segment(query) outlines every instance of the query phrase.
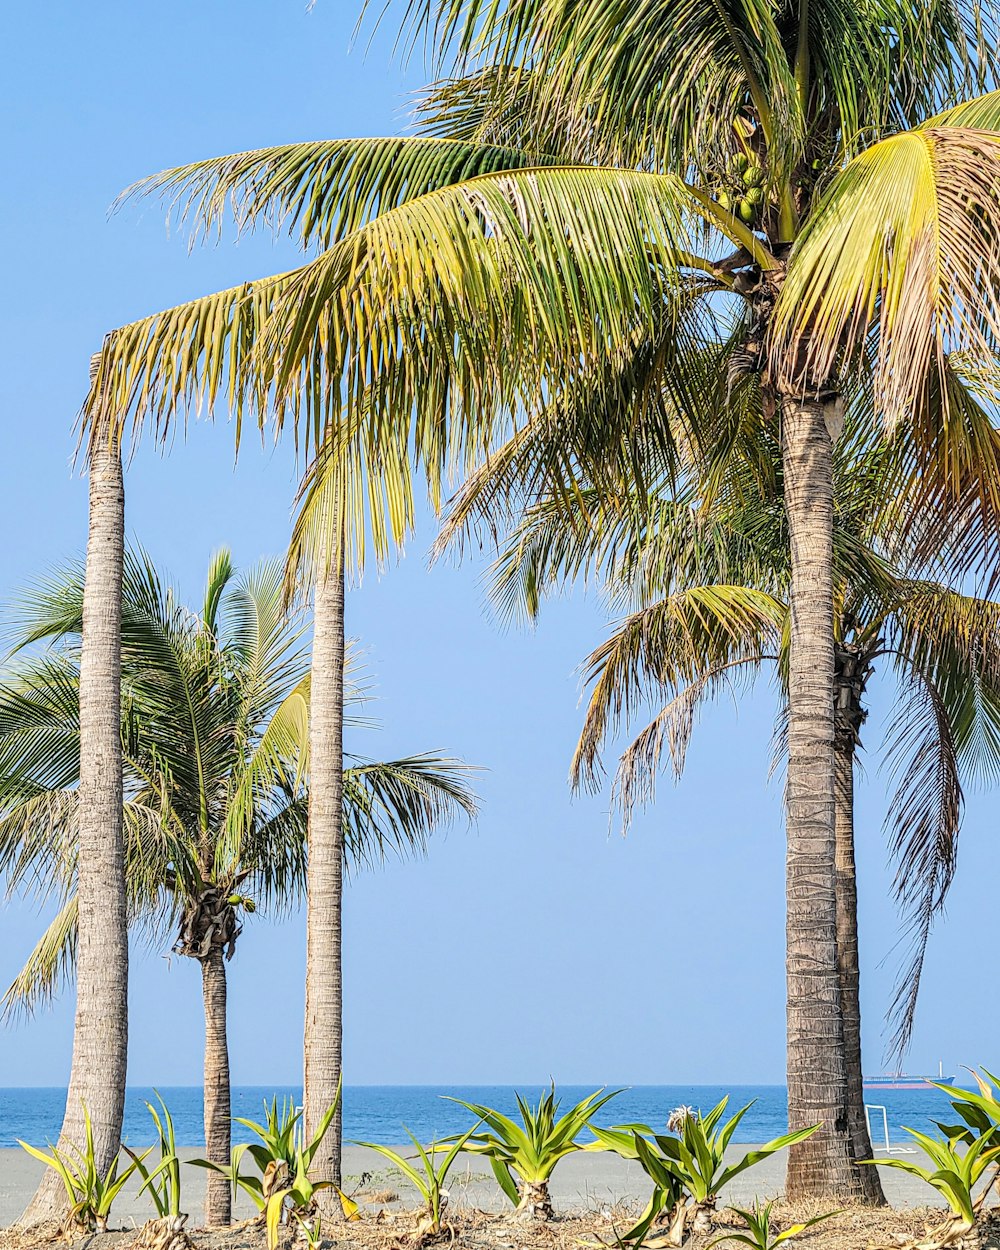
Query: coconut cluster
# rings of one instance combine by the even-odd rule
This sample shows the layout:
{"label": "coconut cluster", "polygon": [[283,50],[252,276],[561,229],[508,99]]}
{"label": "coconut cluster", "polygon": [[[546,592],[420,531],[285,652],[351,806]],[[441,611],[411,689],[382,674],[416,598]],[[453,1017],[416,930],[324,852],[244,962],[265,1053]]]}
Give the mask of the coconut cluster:
{"label": "coconut cluster", "polygon": [[732,157],[729,167],[727,183],[718,193],[717,200],[721,207],[732,213],[749,226],[759,221],[766,204],[766,194],[765,190],[766,174],[764,167],[755,156],[740,152]]}

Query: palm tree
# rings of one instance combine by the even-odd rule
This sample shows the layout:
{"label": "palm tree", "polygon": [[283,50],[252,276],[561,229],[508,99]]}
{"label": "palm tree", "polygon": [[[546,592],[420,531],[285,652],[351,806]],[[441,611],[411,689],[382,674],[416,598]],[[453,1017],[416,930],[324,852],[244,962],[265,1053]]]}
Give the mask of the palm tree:
{"label": "palm tree", "polygon": [[[345,641],[344,622],[347,564],[360,575],[365,563],[364,544],[347,545],[345,518],[348,507],[391,451],[371,444],[355,443],[353,455],[342,455],[335,427],[331,427],[301,485],[299,508],[286,561],[286,595],[291,600],[313,589],[313,641],[311,676],[309,839],[311,849],[308,879],[303,1114],[307,1135],[314,1135],[328,1107],[336,1100],[338,1110],[314,1160],[314,1174],[340,1188],[341,1174],[343,1099],[336,1096],[342,1087],[343,992],[342,979],[342,875],[344,832],[341,817]],[[325,1218],[339,1218],[341,1211],[334,1189],[321,1191],[318,1200]],[[412,519],[412,497],[408,489],[401,501],[408,525]],[[385,537],[375,532],[376,551],[380,560],[386,552]],[[398,480],[408,480],[401,467]]]}
{"label": "palm tree", "polygon": [[[978,501],[984,533],[996,534],[998,439],[989,423],[960,421],[946,355],[959,350],[981,367],[992,363],[998,336],[1000,93],[978,96],[992,75],[992,17],[965,0],[902,4],[728,0],[720,6],[625,0],[410,0],[414,31],[430,30],[445,66],[474,72],[437,93],[451,135],[299,144],[211,160],[164,173],[144,187],[176,195],[181,216],[208,229],[233,205],[240,225],[287,228],[318,255],[297,270],[212,295],[122,328],[107,345],[91,398],[106,393],[121,422],[150,423],[163,438],[180,408],[226,399],[235,413],[295,425],[304,446],[316,446],[343,405],[343,439],[372,430],[382,445],[410,448],[437,498],[448,473],[476,461],[519,420],[544,422],[565,393],[586,386],[611,403],[623,385],[633,389],[632,420],[649,411],[635,379],[644,360],[680,398],[691,391],[690,358],[719,302],[741,304],[747,325],[736,367],[760,378],[760,416],[779,432],[790,552],[787,771],[788,1083],[790,1126],[825,1125],[790,1153],[788,1195],[855,1194],[861,1185],[841,1111],[846,1092],[836,935],[833,519],[833,449],[842,422],[844,382],[858,372],[870,378],[883,425],[910,423],[928,497]],[[658,431],[667,444],[700,434],[682,423]],[[380,505],[389,514],[397,490],[390,464]],[[348,515],[355,533],[367,518]]]}
{"label": "palm tree", "polygon": [[[621,757],[614,788],[626,827],[636,804],[652,801],[657,774],[667,762],[679,779],[699,708],[721,690],[747,687],[771,661],[782,676],[787,655],[789,560],[779,452],[771,435],[755,424],[745,388],[742,395],[727,394],[743,426],[740,451],[679,499],[676,487],[640,498],[628,480],[617,497],[579,476],[527,505],[495,566],[491,596],[504,616],[536,617],[542,598],[576,580],[598,579],[614,610],[630,609],[586,664],[593,691],[572,774],[576,785],[600,786],[602,743],[651,701],[656,714]],[[887,818],[890,846],[897,863],[897,894],[913,944],[891,1011],[897,1021],[892,1050],[903,1053],[912,1031],[924,957],[934,918],[942,909],[953,877],[963,797],[961,781],[993,776],[1000,761],[1000,605],[948,588],[914,557],[904,441],[873,439],[871,421],[856,405],[835,451],[835,674],[832,688],[837,754],[836,832],[838,961],[848,1082],[846,1112],[855,1159],[872,1156],[863,1095],[854,824],[854,776],[868,684],[880,660],[899,684],[895,712],[883,750],[899,781]],[[460,535],[499,484],[489,465],[466,484],[444,531],[445,542]],[[869,1202],[884,1202],[875,1169],[866,1169]],[[646,463],[640,477],[655,477],[656,463]]]}
{"label": "palm tree", "polygon": [[[79,857],[77,903],[77,997],[71,1070],[60,1142],[70,1143],[83,1141],[85,1105],[93,1127],[96,1163],[103,1175],[119,1151],[123,1115],[127,1061],[127,1026],[128,958],[122,817],[122,759],[118,731],[120,672],[121,587],[124,544],[124,486],[119,432],[104,414],[93,422],[87,453],[89,476],[89,525],[85,587],[82,594],[79,696],[79,729],[82,763],[79,773]],[[20,1221],[25,1227],[40,1223],[65,1207],[63,1188],[56,1173],[48,1169]],[[91,382],[97,374],[99,356],[91,361]]]}
{"label": "palm tree", "polygon": [[[279,909],[296,903],[305,891],[308,841],[310,684],[302,618],[284,614],[281,565],[265,563],[239,579],[226,551],[211,561],[202,611],[190,613],[144,555],[125,558],[120,735],[125,762],[125,818],[130,920],[155,942],[172,933],[174,952],[197,960],[201,968],[205,1017],[205,1133],[208,1159],[228,1164],[230,1149],[230,1078],[228,1053],[226,961],[233,957],[244,913],[256,910],[256,899]],[[34,883],[59,901],[59,911],[4,1000],[7,1009],[31,1007],[53,995],[78,958],[79,827],[75,786],[80,768],[78,639],[81,601],[80,580],[70,575],[36,591],[22,608],[22,643],[50,640],[56,645],[18,669],[0,690],[0,860],[13,889]],[[355,761],[343,771],[339,796],[343,812],[342,858],[357,866],[377,863],[389,853],[422,850],[432,829],[463,811],[471,817],[477,808],[461,762],[423,755],[384,763]],[[231,1193],[225,1180],[209,1172],[205,1217],[209,1226],[229,1222]]]}

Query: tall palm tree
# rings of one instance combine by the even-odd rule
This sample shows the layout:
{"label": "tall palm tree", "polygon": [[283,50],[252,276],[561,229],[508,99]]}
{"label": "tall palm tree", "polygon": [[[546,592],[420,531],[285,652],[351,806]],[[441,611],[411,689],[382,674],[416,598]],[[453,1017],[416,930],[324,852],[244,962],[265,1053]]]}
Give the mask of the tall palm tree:
{"label": "tall palm tree", "polygon": [[[343,742],[345,633],[345,578],[343,544],[337,541],[313,592],[314,629],[310,750],[314,763],[309,799],[310,860],[308,886],[303,1089],[303,1113],[307,1134],[314,1134],[326,1108],[334,1103],[342,1083],[343,1004],[342,963],[343,839],[341,790]],[[337,1112],[316,1162],[318,1176],[341,1185],[342,1104],[339,1100]]]}
{"label": "tall palm tree", "polygon": [[[286,560],[286,593],[289,600],[313,590],[313,640],[311,676],[309,839],[311,849],[308,879],[303,1111],[306,1134],[314,1134],[328,1107],[337,1099],[337,1112],[314,1160],[315,1175],[340,1187],[341,1173],[343,1099],[336,1096],[342,1085],[343,993],[342,968],[343,828],[341,790],[343,743],[345,633],[345,590],[348,567],[359,574],[365,565],[365,544],[356,542],[348,548],[345,521],[347,509],[372,480],[372,471],[392,454],[391,449],[355,440],[352,455],[343,455],[335,426],[331,426],[302,482],[299,507]],[[334,1188],[320,1192],[319,1202],[325,1218],[339,1218],[341,1211]],[[399,499],[408,526],[413,520],[412,494],[408,488]],[[386,554],[385,535],[373,534],[379,560]],[[404,467],[399,468],[397,480],[409,482]]]}
{"label": "tall palm tree", "polygon": [[[79,773],[79,843],[77,939],[77,997],[70,1078],[60,1141],[67,1144],[84,1140],[84,1106],[93,1126],[96,1165],[104,1173],[119,1151],[123,1115],[127,1061],[128,956],[122,815],[122,759],[118,728],[120,673],[121,590],[124,543],[124,486],[119,429],[102,411],[93,422],[86,456],[89,473],[89,524],[85,585],[82,593],[79,695],[79,729],[82,763]],[[20,1221],[26,1226],[42,1222],[66,1208],[59,1176],[48,1169]],[[91,382],[97,376],[99,356],[91,360]]]}
{"label": "tall palm tree", "polygon": [[[629,480],[617,497],[579,476],[527,505],[495,566],[492,597],[504,615],[536,616],[542,598],[576,580],[597,579],[615,611],[630,610],[586,663],[593,691],[573,771],[575,784],[601,784],[601,747],[609,732],[632,722],[647,701],[657,714],[622,755],[614,786],[626,826],[636,804],[652,801],[657,773],[667,763],[680,778],[698,709],[720,691],[751,684],[762,669],[787,660],[789,560],[779,454],[774,439],[753,421],[753,406],[730,391],[727,397],[745,423],[741,451],[678,499],[676,487],[639,498]],[[886,823],[897,867],[897,893],[913,943],[892,1008],[897,1023],[892,1048],[902,1053],[912,1032],[923,961],[934,917],[941,911],[954,873],[962,802],[962,781],[995,776],[1000,760],[1000,604],[960,593],[934,577],[936,563],[916,560],[903,439],[875,440],[867,413],[855,410],[835,450],[835,673],[831,693],[837,736],[836,852],[838,961],[848,1083],[846,1112],[855,1159],[872,1155],[863,1097],[854,821],[854,777],[868,685],[877,664],[887,665],[899,686],[883,752],[899,780]],[[491,465],[466,483],[445,529],[446,540],[459,536],[498,485]],[[874,1168],[867,1200],[884,1201]],[[656,464],[646,464],[640,477],[655,478]]]}
{"label": "tall palm tree", "polygon": [[[553,398],[587,385],[612,400],[620,386],[633,386],[637,358],[650,356],[678,394],[691,390],[690,355],[712,304],[736,301],[747,311],[738,368],[760,377],[761,414],[780,434],[790,557],[787,787],[788,1086],[791,1127],[822,1121],[824,1128],[791,1151],[787,1191],[793,1196],[857,1193],[861,1184],[842,1113],[846,1087],[836,943],[834,636],[832,451],[842,423],[844,380],[861,371],[872,381],[882,424],[911,423],[926,492],[948,500],[974,498],[995,535],[999,442],[990,425],[955,419],[954,386],[943,365],[950,350],[992,364],[999,332],[1000,93],[972,97],[991,83],[994,20],[975,0],[933,0],[929,5],[729,0],[720,7],[659,0],[410,0],[415,32],[430,30],[445,69],[473,70],[474,91],[458,90],[457,136],[294,144],[168,170],[146,186],[177,195],[181,213],[198,228],[215,226],[231,204],[242,226],[265,222],[290,231],[320,254],[297,270],[206,297],[125,327],[108,343],[92,396],[107,391],[116,413],[164,436],[179,407],[225,399],[237,413],[294,423],[305,445],[315,445],[343,404],[345,440],[362,427],[413,453],[437,497],[449,472],[475,461],[520,420],[545,420]],[[591,144],[586,158],[563,156],[566,137]],[[660,431],[667,441],[699,434],[683,425]]]}
{"label": "tall palm tree", "polygon": [[[126,858],[130,920],[156,942],[172,933],[175,953],[198,960],[202,974],[205,1021],[205,1134],[208,1159],[227,1164],[230,1151],[230,1077],[227,1029],[227,961],[233,956],[245,913],[256,910],[256,900],[281,908],[298,902],[305,890],[308,847],[310,685],[303,618],[284,615],[281,565],[265,564],[238,578],[226,551],[212,558],[201,613],[188,612],[146,557],[129,554],[125,561],[120,734],[125,763]],[[78,922],[80,831],[75,785],[80,771],[80,581],[70,575],[35,593],[21,609],[24,644],[49,640],[56,645],[19,668],[0,689],[0,860],[13,889],[36,882],[59,901],[59,911],[4,1000],[7,1008],[30,1007],[53,994],[79,957]],[[355,761],[343,771],[338,796],[342,809],[341,857],[356,866],[378,862],[390,852],[421,850],[431,830],[463,811],[471,817],[477,808],[462,763],[442,757],[425,755],[383,763]],[[205,1217],[209,1226],[230,1219],[230,1189],[224,1179],[209,1172]]]}

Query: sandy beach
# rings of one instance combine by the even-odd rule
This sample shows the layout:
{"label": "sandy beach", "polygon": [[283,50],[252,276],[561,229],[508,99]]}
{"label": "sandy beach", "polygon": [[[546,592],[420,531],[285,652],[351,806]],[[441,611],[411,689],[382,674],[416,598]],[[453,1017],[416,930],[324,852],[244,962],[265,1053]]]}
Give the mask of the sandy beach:
{"label": "sandy beach", "polygon": [[[556,1169],[551,1187],[554,1206],[564,1212],[598,1211],[619,1203],[644,1203],[651,1188],[639,1165],[608,1152],[585,1152],[564,1159]],[[406,1207],[417,1204],[410,1184],[379,1155],[362,1147],[346,1146],[344,1154],[344,1189],[355,1194],[369,1209]],[[0,1227],[13,1223],[23,1210],[40,1176],[42,1165],[17,1148],[0,1150]],[[450,1177],[451,1203],[489,1211],[503,1211],[507,1205],[485,1161],[468,1156],[457,1164]],[[768,1199],[781,1193],[784,1182],[784,1155],[770,1158],[737,1178],[723,1193],[723,1201],[742,1205],[755,1196]],[[881,1168],[882,1181],[888,1200],[895,1207],[936,1206],[937,1194],[922,1182],[897,1170]],[[124,1227],[144,1222],[152,1213],[146,1197],[137,1197],[138,1184],[130,1184],[115,1206],[115,1223]],[[204,1190],[204,1172],[191,1166],[183,1172],[184,1208],[191,1213],[193,1225],[199,1222]],[[251,1203],[241,1196],[237,1203],[236,1218],[253,1215]],[[731,1147],[726,1156],[737,1158],[753,1147],[743,1145]],[[183,1158],[197,1157],[197,1149],[181,1150]]]}

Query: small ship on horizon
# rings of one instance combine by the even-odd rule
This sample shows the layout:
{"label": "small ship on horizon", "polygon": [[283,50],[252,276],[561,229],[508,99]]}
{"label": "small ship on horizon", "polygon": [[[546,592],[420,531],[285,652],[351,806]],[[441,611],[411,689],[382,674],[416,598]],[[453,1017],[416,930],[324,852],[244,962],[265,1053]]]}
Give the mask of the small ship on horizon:
{"label": "small ship on horizon", "polygon": [[948,1075],[943,1074],[943,1063],[939,1061],[939,1073],[935,1076],[920,1074],[894,1073],[877,1076],[864,1076],[863,1081],[864,1089],[887,1090],[913,1090],[930,1089],[936,1084],[953,1085],[956,1079],[954,1074]]}

